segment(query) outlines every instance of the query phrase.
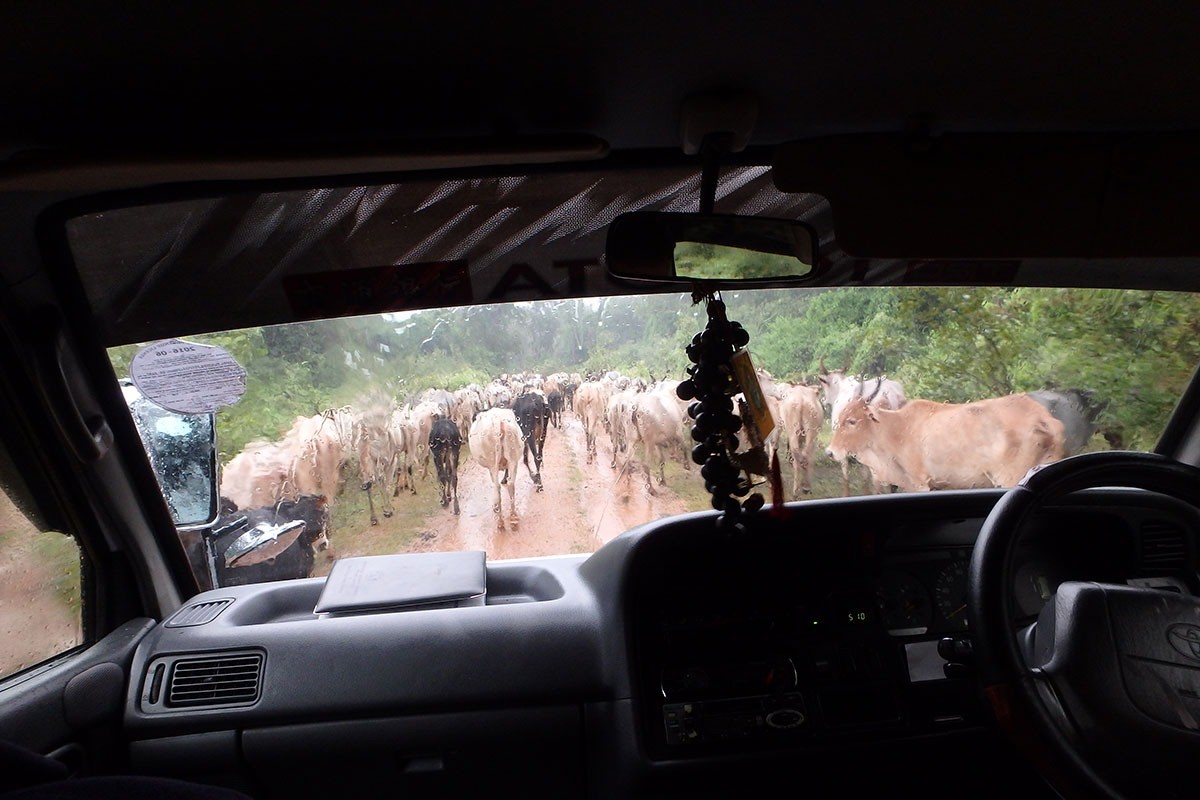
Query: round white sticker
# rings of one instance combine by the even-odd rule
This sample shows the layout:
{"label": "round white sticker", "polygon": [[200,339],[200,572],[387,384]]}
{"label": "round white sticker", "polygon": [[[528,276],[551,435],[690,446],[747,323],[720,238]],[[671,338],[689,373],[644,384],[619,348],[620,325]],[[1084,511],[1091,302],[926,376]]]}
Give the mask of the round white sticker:
{"label": "round white sticker", "polygon": [[246,390],[246,372],[224,348],[175,339],[153,343],[139,351],[131,363],[130,376],[136,387],[146,398],[168,410],[183,414],[201,414],[214,412],[220,408],[236,403]]}

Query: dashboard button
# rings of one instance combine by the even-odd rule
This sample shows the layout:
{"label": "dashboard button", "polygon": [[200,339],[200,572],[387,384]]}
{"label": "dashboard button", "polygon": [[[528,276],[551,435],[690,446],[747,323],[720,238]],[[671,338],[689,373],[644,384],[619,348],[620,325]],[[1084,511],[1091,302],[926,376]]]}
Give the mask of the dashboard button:
{"label": "dashboard button", "polygon": [[769,713],[766,717],[766,724],[770,727],[780,729],[787,729],[800,727],[806,720],[805,714],[795,709],[781,709]]}
{"label": "dashboard button", "polygon": [[973,643],[969,636],[944,637],[938,642],[937,649],[938,654],[946,661],[955,663],[968,664],[973,661]]}

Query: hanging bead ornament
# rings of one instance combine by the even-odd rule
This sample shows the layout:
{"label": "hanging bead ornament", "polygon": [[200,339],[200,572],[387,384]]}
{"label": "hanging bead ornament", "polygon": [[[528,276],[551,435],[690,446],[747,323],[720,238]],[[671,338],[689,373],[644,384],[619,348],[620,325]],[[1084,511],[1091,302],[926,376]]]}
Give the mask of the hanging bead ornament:
{"label": "hanging bead ornament", "polygon": [[728,319],[724,302],[710,293],[699,291],[692,296],[695,302],[705,298],[708,321],[704,330],[696,334],[686,348],[687,357],[693,364],[686,369],[690,377],[679,384],[677,394],[683,400],[692,400],[687,412],[694,422],[691,432],[695,444],[691,452],[691,459],[701,466],[701,473],[715,509],[723,512],[718,519],[718,527],[740,529],[739,516],[745,512],[755,512],[763,506],[764,500],[760,494],[749,494],[755,482],[750,474],[766,475],[770,472],[764,449],[746,430],[752,446],[740,455],[738,433],[744,426],[744,415],[736,413],[733,398],[743,391],[732,361],[736,352],[745,348],[749,341],[749,334],[739,323]]}

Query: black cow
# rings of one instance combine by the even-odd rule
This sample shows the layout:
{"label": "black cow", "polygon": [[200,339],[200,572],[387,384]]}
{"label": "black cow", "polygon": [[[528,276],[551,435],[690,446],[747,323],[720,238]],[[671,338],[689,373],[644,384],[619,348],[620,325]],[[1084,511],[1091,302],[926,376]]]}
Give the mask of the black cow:
{"label": "black cow", "polygon": [[1043,406],[1064,425],[1064,456],[1071,456],[1083,451],[1099,428],[1098,417],[1105,407],[1106,403],[1096,401],[1094,390],[1070,388],[1062,390],[1040,390],[1026,393],[1033,399]]}
{"label": "black cow", "polygon": [[[523,461],[533,478],[537,491],[541,492],[543,488],[541,473],[543,458],[543,450],[550,414],[549,408],[544,398],[539,394],[532,392],[526,392],[513,401],[512,408],[521,429],[524,444]],[[530,469],[528,459],[531,452],[534,458],[534,468]]]}
{"label": "black cow", "polygon": [[578,384],[574,383],[565,383],[562,387],[568,409],[574,412],[573,403],[575,393],[578,388]]}
{"label": "black cow", "polygon": [[[220,586],[244,585],[254,583],[309,577],[313,569],[316,551],[328,549],[329,511],[325,495],[300,495],[296,501],[283,500],[271,506],[249,509],[239,509],[226,498],[222,498],[222,515],[212,529],[216,535],[210,539],[217,581]],[[226,564],[225,553],[242,535],[259,524],[279,525],[298,520],[304,522],[304,529],[292,544],[268,560],[246,565]]]}
{"label": "black cow", "polygon": [[439,418],[434,421],[430,430],[429,445],[436,468],[441,489],[441,504],[444,509],[453,500],[453,511],[456,515],[461,512],[457,495],[457,474],[462,438],[458,426],[452,419]]}
{"label": "black cow", "polygon": [[547,403],[550,423],[556,427],[561,427],[561,414],[564,409],[564,396],[562,392],[556,391],[552,391],[547,398]]}

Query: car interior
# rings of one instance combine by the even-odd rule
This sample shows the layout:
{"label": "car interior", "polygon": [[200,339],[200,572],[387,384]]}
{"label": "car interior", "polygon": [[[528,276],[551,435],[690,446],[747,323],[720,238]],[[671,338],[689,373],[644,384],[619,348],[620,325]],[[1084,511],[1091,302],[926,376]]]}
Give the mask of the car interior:
{"label": "car interior", "polygon": [[[1200,341],[1200,72],[1194,68],[1200,8],[1130,4],[9,4],[0,7],[0,797],[343,797],[675,798],[757,795],[1178,798],[1195,796],[1189,768],[1200,751],[1200,386],[1192,343]],[[459,515],[460,552],[422,552],[422,571],[396,599],[400,554],[332,560],[298,578],[228,580],[235,558],[274,564],[305,526],[221,529],[217,481],[229,469],[211,415],[246,391],[238,331],[435,309],[593,307],[629,295],[694,315],[661,336],[676,355],[699,506],[660,514],[572,551],[530,555],[510,547],[529,528]],[[783,490],[777,467],[752,465],[754,373],[737,372],[731,353],[769,340],[770,328],[730,322],[843,290],[1136,291],[1138,307],[1178,332],[1172,345],[1122,327],[1133,293],[1082,319],[1137,358],[1105,369],[1136,375],[1104,397],[1110,413],[1154,400],[1163,409],[1142,439],[1125,429],[1019,471],[1020,481],[896,488],[862,496],[795,496]],[[48,580],[14,558],[16,518],[73,545],[74,627],[35,653],[48,628],[23,602]],[[173,494],[152,451],[140,396],[208,424],[197,429],[190,483]],[[787,262],[776,272],[696,274],[683,269],[681,242],[754,251]],[[1014,373],[1071,366],[1013,350]],[[562,343],[531,328],[522,347],[557,352]],[[966,425],[928,434],[934,441],[968,441]],[[1052,321],[1036,298],[1009,308]],[[181,512],[182,496],[200,487],[200,506]],[[195,544],[221,541],[198,568]],[[540,494],[513,460],[514,483]]]}

